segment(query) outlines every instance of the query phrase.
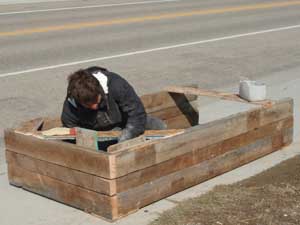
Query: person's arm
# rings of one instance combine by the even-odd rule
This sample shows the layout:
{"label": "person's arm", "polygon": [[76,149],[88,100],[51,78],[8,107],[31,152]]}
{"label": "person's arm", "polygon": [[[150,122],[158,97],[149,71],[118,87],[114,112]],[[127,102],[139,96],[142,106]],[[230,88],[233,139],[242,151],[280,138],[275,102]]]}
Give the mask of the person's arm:
{"label": "person's arm", "polygon": [[79,121],[78,117],[75,112],[75,110],[69,101],[66,99],[64,102],[63,108],[61,116],[61,121],[63,126],[66,127],[70,128],[74,127],[78,127],[79,125]]}
{"label": "person's arm", "polygon": [[112,87],[112,93],[114,98],[118,104],[123,113],[127,113],[128,119],[125,127],[122,131],[122,134],[119,140],[120,142],[136,137],[141,134],[145,131],[146,117],[146,113],[143,104],[131,85],[124,79],[118,76],[113,82]]}

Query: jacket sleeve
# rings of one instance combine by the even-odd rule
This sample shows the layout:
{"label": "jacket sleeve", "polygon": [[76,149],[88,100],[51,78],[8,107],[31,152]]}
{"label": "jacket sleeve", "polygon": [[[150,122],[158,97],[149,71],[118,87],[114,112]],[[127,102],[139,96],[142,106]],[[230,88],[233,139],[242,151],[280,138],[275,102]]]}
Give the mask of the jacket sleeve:
{"label": "jacket sleeve", "polygon": [[145,131],[146,117],[146,113],[143,104],[131,85],[124,79],[118,76],[113,82],[112,85],[112,93],[113,97],[118,104],[122,112],[127,115],[127,122],[125,127],[122,132],[122,134],[119,141],[124,141],[136,137],[141,134]]}
{"label": "jacket sleeve", "polygon": [[73,109],[71,104],[66,100],[64,101],[63,108],[61,116],[61,121],[63,126],[66,127],[70,128],[75,127],[79,127],[79,120],[77,115],[76,114],[75,110]]}

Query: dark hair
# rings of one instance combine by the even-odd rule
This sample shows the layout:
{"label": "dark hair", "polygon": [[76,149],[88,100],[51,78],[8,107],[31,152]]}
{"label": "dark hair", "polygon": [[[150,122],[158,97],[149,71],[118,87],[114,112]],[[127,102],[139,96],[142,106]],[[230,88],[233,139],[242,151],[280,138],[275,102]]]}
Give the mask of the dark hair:
{"label": "dark hair", "polygon": [[68,78],[68,82],[67,97],[75,98],[73,99],[80,104],[89,104],[97,102],[98,96],[101,95],[101,96],[105,101],[106,103],[106,97],[102,87],[97,79],[93,76],[91,71],[89,67],[88,69],[82,70],[84,69],[81,69],[71,74]]}

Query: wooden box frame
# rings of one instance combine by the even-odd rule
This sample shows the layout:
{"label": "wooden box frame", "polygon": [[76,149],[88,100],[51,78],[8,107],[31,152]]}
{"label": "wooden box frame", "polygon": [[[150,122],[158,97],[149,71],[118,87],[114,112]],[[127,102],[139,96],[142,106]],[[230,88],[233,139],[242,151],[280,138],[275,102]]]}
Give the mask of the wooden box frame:
{"label": "wooden box frame", "polygon": [[[201,125],[196,125],[198,121],[198,115],[195,105],[197,96],[186,96],[182,94],[171,94],[167,92],[160,92],[154,94],[142,96],[142,100],[148,113],[159,117],[167,123],[169,128],[187,128],[184,133],[164,139],[148,141],[134,146],[127,146],[111,153],[102,151],[98,152],[61,141],[43,140],[17,132],[19,130],[34,129],[37,120],[28,121],[18,128],[5,131],[6,155],[8,167],[9,184],[20,187],[104,218],[113,221],[129,214],[149,204],[223,173],[270,153],[290,144],[293,138],[293,100],[289,98],[273,102],[272,106],[268,108],[258,107],[254,109]],[[44,129],[60,126],[59,120],[45,119]]]}

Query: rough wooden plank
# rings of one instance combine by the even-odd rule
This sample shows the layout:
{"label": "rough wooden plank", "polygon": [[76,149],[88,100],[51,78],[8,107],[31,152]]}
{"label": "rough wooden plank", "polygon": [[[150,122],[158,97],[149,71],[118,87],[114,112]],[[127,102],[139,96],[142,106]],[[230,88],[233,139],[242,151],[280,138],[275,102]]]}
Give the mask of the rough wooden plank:
{"label": "rough wooden plank", "polygon": [[[282,146],[277,145],[275,149],[272,144],[277,137],[266,137],[248,145],[234,150],[196,165],[162,177],[158,179],[140,186],[131,189],[126,192],[121,193],[117,195],[119,208],[118,211],[120,215],[125,215],[129,212],[145,206],[149,204],[192,186],[231,170],[254,160],[281,148]],[[284,136],[284,133],[280,134]]]}
{"label": "rough wooden plank", "polygon": [[270,123],[274,121],[275,120],[279,120],[285,117],[287,116],[285,115],[293,115],[294,106],[293,99],[291,98],[284,98],[286,99],[279,100],[275,105],[270,108],[268,108],[261,110],[260,121],[260,125],[262,125]]}
{"label": "rough wooden plank", "polygon": [[[141,99],[144,105],[147,112],[150,113],[157,111],[163,110],[170,107],[174,107],[178,105],[184,105],[197,99],[197,96],[193,95],[175,94],[171,94],[165,91],[161,91],[163,92],[158,92],[153,94],[149,94],[141,96]],[[44,119],[43,130],[47,130],[56,127],[61,127],[62,125],[60,117],[55,118],[51,118],[47,117],[48,118],[43,118]],[[42,118],[38,118],[30,121],[26,121],[25,123],[21,124],[22,129],[25,129],[25,126],[32,125],[30,124]]]}
{"label": "rough wooden plank", "polygon": [[16,132],[21,133],[27,135],[27,134],[31,134],[35,132],[40,128],[42,127],[44,123],[44,119],[42,118],[39,118],[31,120],[20,124],[20,126],[15,129]]}
{"label": "rough wooden plank", "polygon": [[[230,151],[252,143],[259,139],[271,136],[279,132],[284,131],[288,131],[292,130],[293,126],[293,117],[288,117],[290,118],[273,123],[234,137],[206,147],[202,148],[195,149],[183,155],[178,156],[174,158],[141,170],[136,171],[127,175],[116,179],[116,193],[123,192],[129,189],[154,180],[160,177],[194,165],[213,158]],[[284,137],[289,138],[283,141],[284,144],[287,145],[291,143],[292,139],[292,134],[285,134]]]}
{"label": "rough wooden plank", "polygon": [[[186,132],[173,138],[164,139],[154,143],[146,144],[137,148],[131,148],[126,151],[123,151],[115,155],[114,164],[115,169],[112,169],[112,177],[119,177],[138,170],[157,164],[175,157],[179,155],[182,155],[194,149],[201,148],[230,138],[247,132],[252,129],[255,129],[261,126],[293,116],[293,105],[291,99],[286,99],[281,101],[275,102],[272,108],[262,108],[240,113],[215,121],[202,125],[196,126],[186,130]],[[259,118],[250,120],[249,117],[253,117],[254,114]]]}
{"label": "rough wooden plank", "polygon": [[[171,107],[178,108],[177,106],[181,106],[185,108],[186,105],[189,104],[197,99],[197,96],[193,95],[175,94],[169,93],[165,91],[161,91],[163,92],[158,92],[153,94],[149,94],[141,96],[141,99],[144,105],[147,112],[151,114],[157,111],[162,111],[161,114],[166,109]],[[44,120],[43,130],[47,130],[56,127],[61,127],[62,125],[61,120],[59,117],[55,118],[50,118],[46,117],[48,118],[43,118]],[[26,124],[22,124],[23,127]]]}
{"label": "rough wooden plank", "polygon": [[286,145],[288,145],[292,143],[293,141],[294,133],[294,129],[292,128],[290,129],[283,130],[283,143]]}
{"label": "rough wooden plank", "polygon": [[151,113],[153,112],[162,110],[167,108],[184,104],[188,102],[193,101],[197,99],[197,96],[191,95],[178,94],[174,93],[162,92],[157,92],[159,93],[150,94],[141,96],[141,102],[142,100],[144,106],[147,113]]}
{"label": "rough wooden plank", "polygon": [[62,127],[62,123],[60,117],[54,118],[46,117],[48,118],[44,118],[44,121],[43,130],[47,130],[55,127]]}
{"label": "rough wooden plank", "polygon": [[[18,148],[10,148],[10,150],[19,152],[25,155],[24,150],[30,152],[31,156],[42,154],[45,159],[50,159],[56,156],[56,160],[50,162],[64,166],[76,169],[109,179],[119,177],[127,174],[162,162],[183,154],[194,149],[204,147],[246,132],[250,129],[254,129],[260,126],[292,115],[292,101],[290,99],[277,102],[271,109],[261,109],[239,114],[217,121],[204,125],[191,128],[186,134],[179,135],[173,138],[170,138],[135,148],[129,148],[128,150],[117,153],[110,158],[104,153],[97,153],[96,157],[93,155],[81,157],[82,151],[77,151],[78,148],[69,144],[56,142],[42,142],[42,140],[30,139],[23,137],[16,138],[17,134],[9,135],[12,137],[6,137],[6,141],[12,138],[11,145],[17,144]],[[43,144],[45,147],[43,151],[38,150],[39,144]],[[249,119],[249,112],[253,118],[257,117],[257,119]],[[75,157],[75,164],[71,161],[71,157]],[[73,150],[71,155],[68,154],[70,148]],[[61,156],[57,156],[58,152],[63,152]],[[83,157],[87,157],[90,159],[83,161]],[[78,169],[76,164],[80,164]],[[28,145],[29,149],[24,145]],[[58,159],[61,158],[62,162]],[[77,156],[71,156],[74,154]]]}
{"label": "rough wooden plank", "polygon": [[[124,162],[123,170],[129,172],[133,165],[141,169],[142,178],[147,178],[143,185],[135,184],[135,188],[128,186],[120,193],[116,190],[117,195],[108,200],[110,205],[109,214],[97,209],[93,206],[81,207],[85,210],[110,218],[116,218],[125,215],[157,200],[229,170],[276,150],[292,142],[293,128],[293,113],[291,101],[280,101],[276,108],[255,110],[240,114],[195,128],[191,128],[187,135],[179,135],[171,142],[171,138],[164,142],[169,144],[167,148],[162,144],[163,140],[150,145],[144,145],[113,154],[109,158],[107,153],[102,155],[106,159],[109,173],[109,178],[113,178],[118,172],[118,155]],[[59,198],[62,202],[75,206],[88,204],[99,204],[102,200],[93,200],[100,194],[49,177],[50,173],[43,175],[19,168],[16,162],[8,162],[10,182],[46,196],[49,197],[49,190],[55,191],[53,199]],[[45,141],[46,145],[57,143],[49,149],[43,147],[41,151],[47,152],[42,154],[36,148],[43,144],[38,142],[32,143],[28,137],[21,135],[27,145],[30,146],[29,154],[38,153],[49,157],[53,154],[60,157],[65,156],[71,156],[71,158],[66,157],[63,166],[68,166],[74,163],[74,158],[81,157],[74,152],[79,151],[93,153],[77,147],[65,149],[65,151],[72,151],[71,155],[63,154],[64,150],[57,150],[57,148],[63,148],[61,144],[69,146],[71,144]],[[177,164],[169,164],[175,166],[180,165],[177,172],[163,170],[167,168],[167,162],[178,159]],[[8,148],[17,146],[7,130],[5,136]],[[156,174],[154,181],[150,169],[154,165],[162,170],[162,174]],[[79,191],[80,197],[70,203],[67,198]],[[22,140],[14,154],[23,154],[21,148],[24,143]],[[63,189],[66,193],[56,192],[57,188]],[[121,177],[116,180],[120,181],[126,177]],[[210,128],[213,133],[206,133]],[[128,178],[136,172],[125,176]],[[91,155],[91,159],[97,155]],[[132,177],[136,180],[141,178]],[[126,159],[129,163],[125,164]],[[102,161],[97,159],[98,163]],[[25,181],[21,179],[30,179]],[[109,197],[104,195],[100,197]]]}
{"label": "rough wooden plank", "polygon": [[115,180],[112,180],[99,177],[76,170],[50,163],[46,161],[40,160],[24,155],[7,150],[6,151],[6,155],[7,163],[12,165],[16,165],[18,167],[23,168],[29,171],[56,179],[66,183],[72,184],[83,188],[89,190],[99,193],[104,194],[111,196],[116,194]]}
{"label": "rough wooden plank", "polygon": [[159,118],[163,120],[167,125],[168,129],[188,128],[190,127],[198,124],[198,120],[199,116],[197,108],[196,103],[192,102],[187,102],[180,105],[178,105],[161,110],[151,113],[151,115]]}
{"label": "rough wooden plank", "polygon": [[282,131],[272,136],[267,137],[258,140],[246,146],[241,147],[227,153],[201,163],[196,165],[162,177],[153,181],[129,190],[125,192],[120,193],[113,197],[109,197],[68,184],[49,177],[33,173],[25,169],[9,163],[9,179],[12,184],[23,187],[23,188],[64,203],[104,217],[107,219],[116,219],[123,216],[151,203],[194,185],[256,159],[281,148],[284,144],[282,141],[280,145],[274,145],[279,134],[281,140],[288,139],[283,136],[292,134],[288,131]]}
{"label": "rough wooden plank", "polygon": [[[179,135],[176,137],[163,140],[159,142],[148,144],[150,145],[140,146],[136,149],[128,149],[128,151],[123,151],[115,156],[116,167],[115,176],[119,177],[134,171],[142,169],[162,162],[194,150],[195,149],[204,147],[238,135],[247,132],[247,129],[245,123],[246,119],[246,115],[240,115],[227,121],[225,120],[211,126],[206,126],[198,129],[193,132],[189,132]],[[143,156],[147,155],[147,157]]]}
{"label": "rough wooden plank", "polygon": [[265,107],[271,107],[272,105],[272,101],[268,100],[260,101],[248,101],[242,98],[237,94],[228,93],[215,91],[191,87],[175,86],[170,86],[165,88],[165,90],[169,92],[176,93],[189,94],[202,96],[215,97],[224,100],[234,101],[243,103],[252,104],[261,105]]}
{"label": "rough wooden plank", "polygon": [[97,131],[92,130],[78,127],[76,129],[76,145],[86,148],[89,148],[95,151],[98,151],[99,147],[98,146],[98,138]]}
{"label": "rough wooden plank", "polygon": [[[174,121],[177,119],[178,121],[178,117],[182,118],[180,122],[184,121],[186,125],[181,127],[181,128],[186,127],[190,127],[198,124],[198,120],[199,116],[197,108],[194,105],[196,104],[191,104],[188,102],[187,104],[183,104],[176,106],[170,107],[163,110],[157,111],[150,114],[161,119],[166,123],[167,123],[169,129],[171,129],[175,127],[180,128],[180,126],[175,124],[174,122],[170,122],[170,121]],[[172,124],[172,126],[169,125]]]}
{"label": "rough wooden plank", "polygon": [[84,172],[92,174],[109,179],[110,177],[109,165],[110,157],[106,152],[96,152],[87,150],[84,148],[68,143],[55,141],[51,141],[41,140],[34,137],[24,135],[15,133],[12,131],[6,129],[5,136],[6,148],[11,151],[29,156],[38,159],[50,162],[55,164],[74,169]]}
{"label": "rough wooden plank", "polygon": [[[99,141],[103,141],[107,139],[110,140],[119,139],[117,138],[121,135],[121,131],[96,131],[83,128],[79,128],[75,127],[73,128],[57,127],[46,131],[40,132],[35,133],[33,136],[34,136],[41,139],[50,140],[72,140],[76,139],[76,135],[78,134],[77,130],[79,130],[79,134],[82,135],[82,131],[86,131],[83,133],[91,133],[98,137]],[[183,131],[183,129],[166,129],[164,130],[146,130],[143,134],[146,139],[150,139],[153,137],[162,137],[167,136],[174,135]],[[92,135],[92,136],[94,140],[94,135]]]}
{"label": "rough wooden plank", "polygon": [[145,138],[142,134],[141,136],[135,138],[119,143],[118,143],[114,145],[109,146],[107,150],[107,152],[109,152],[110,153],[119,151],[125,148],[136,146],[138,145],[146,142]]}
{"label": "rough wooden plank", "polygon": [[9,163],[9,179],[12,184],[23,187],[23,188],[64,203],[104,217],[108,219],[116,219],[136,210],[155,201],[168,196],[191,186],[235,168],[246,163],[280,148],[285,144],[279,141],[280,144],[276,145],[273,144],[280,135],[280,140],[290,139],[283,136],[292,134],[282,130],[273,136],[266,137],[258,140],[246,146],[241,147],[222,155],[193,166],[160,178],[148,183],[118,194],[117,196],[109,197],[102,195],[53,179],[49,177],[30,172],[25,169]]}
{"label": "rough wooden plank", "polygon": [[92,212],[98,215],[112,220],[116,218],[117,215],[113,214],[112,206],[111,202],[116,197],[109,197],[105,195],[99,194],[95,192],[84,189],[77,186],[60,181],[52,178],[28,171],[13,164],[8,164],[8,174],[10,183],[17,186],[20,186],[25,189],[30,191],[55,200],[74,207],[81,209],[87,212]]}

